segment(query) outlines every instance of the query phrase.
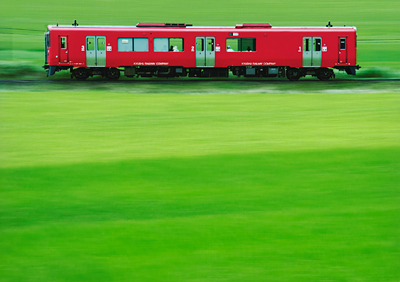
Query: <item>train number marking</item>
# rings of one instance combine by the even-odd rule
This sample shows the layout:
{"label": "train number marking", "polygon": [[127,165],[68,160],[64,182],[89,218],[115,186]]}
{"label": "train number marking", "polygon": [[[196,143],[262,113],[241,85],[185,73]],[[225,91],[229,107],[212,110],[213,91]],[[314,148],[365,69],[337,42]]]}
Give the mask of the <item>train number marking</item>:
{"label": "train number marking", "polygon": [[82,45],[81,47],[81,51],[84,52],[85,50],[85,45]]}
{"label": "train number marking", "polygon": [[193,45],[191,48],[191,52],[194,52],[195,48]]}

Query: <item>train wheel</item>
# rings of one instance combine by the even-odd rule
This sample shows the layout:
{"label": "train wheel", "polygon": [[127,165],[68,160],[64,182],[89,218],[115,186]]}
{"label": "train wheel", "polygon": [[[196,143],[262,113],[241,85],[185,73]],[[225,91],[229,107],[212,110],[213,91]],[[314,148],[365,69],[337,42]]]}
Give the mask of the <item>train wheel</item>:
{"label": "train wheel", "polygon": [[84,68],[78,68],[73,71],[73,74],[77,80],[82,81],[86,80],[89,76],[89,75],[88,71]]}
{"label": "train wheel", "polygon": [[292,81],[296,81],[300,79],[299,78],[303,75],[301,75],[301,71],[297,68],[288,68],[286,72],[286,75],[288,79]]}
{"label": "train wheel", "polygon": [[317,77],[322,81],[326,81],[330,79],[333,75],[333,70],[326,68],[321,68],[317,73]]}
{"label": "train wheel", "polygon": [[106,71],[106,78],[110,80],[118,80],[118,79],[120,76],[120,71],[118,69],[114,68],[111,68]]}

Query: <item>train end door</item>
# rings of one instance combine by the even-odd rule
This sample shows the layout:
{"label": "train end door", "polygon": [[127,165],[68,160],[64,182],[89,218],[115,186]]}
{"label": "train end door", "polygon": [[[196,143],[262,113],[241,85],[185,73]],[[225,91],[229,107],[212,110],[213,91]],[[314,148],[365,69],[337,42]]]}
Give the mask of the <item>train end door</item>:
{"label": "train end door", "polygon": [[59,36],[59,63],[62,64],[68,64],[69,62],[68,42],[68,36]]}

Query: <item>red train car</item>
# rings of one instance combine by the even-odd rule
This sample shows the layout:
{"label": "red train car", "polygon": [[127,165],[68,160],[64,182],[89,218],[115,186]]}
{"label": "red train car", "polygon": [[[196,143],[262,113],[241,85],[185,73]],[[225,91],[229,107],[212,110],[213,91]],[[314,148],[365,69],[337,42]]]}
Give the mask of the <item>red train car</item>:
{"label": "red train car", "polygon": [[307,75],[317,76],[320,80],[328,80],[334,76],[333,68],[345,71],[353,76],[359,67],[356,62],[357,38],[355,27],[333,27],[329,24],[325,27],[273,27],[269,24],[241,24],[234,27],[195,27],[181,23],[140,23],[135,26],[78,26],[76,22],[71,26],[49,25],[45,37],[45,68],[50,76],[61,70],[70,70],[72,76],[81,81],[93,75],[101,75],[113,80],[118,79],[122,71],[126,77],[176,77],[180,76],[203,77],[228,77],[230,72],[237,76],[256,77],[286,77],[291,80],[296,80]]}

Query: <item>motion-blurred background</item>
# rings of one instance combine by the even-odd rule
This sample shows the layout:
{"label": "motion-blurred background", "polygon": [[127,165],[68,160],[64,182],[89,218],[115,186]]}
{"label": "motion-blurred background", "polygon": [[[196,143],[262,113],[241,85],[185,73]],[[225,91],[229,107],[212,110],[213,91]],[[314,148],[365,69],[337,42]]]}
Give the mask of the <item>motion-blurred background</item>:
{"label": "motion-blurred background", "polygon": [[[0,8],[0,282],[41,281],[117,281],[194,281],[247,281],[329,281],[398,282],[400,278],[400,185],[400,98],[399,94],[400,4],[399,0],[379,1],[298,1],[290,0],[204,1],[148,0],[49,1],[1,0]],[[249,22],[268,22],[275,26],[324,26],[330,21],[335,26],[356,26],[358,30],[358,62],[362,67],[356,78],[323,82],[313,78],[296,82],[276,79],[137,79],[108,82],[99,78],[81,82],[69,79],[69,74],[47,78],[42,67],[44,60],[44,33],[49,24],[72,24],[75,18],[82,25],[135,25],[139,22],[184,22],[196,25],[232,25]]]}

